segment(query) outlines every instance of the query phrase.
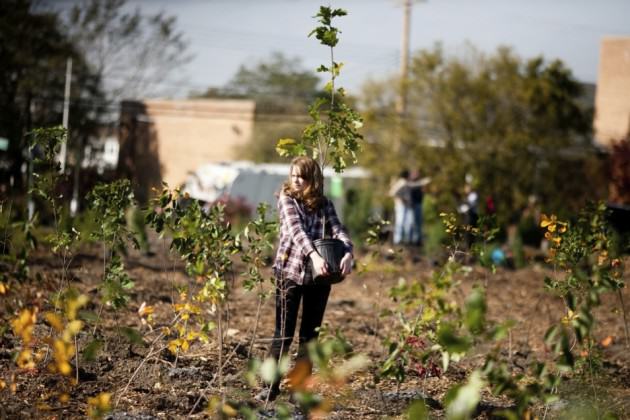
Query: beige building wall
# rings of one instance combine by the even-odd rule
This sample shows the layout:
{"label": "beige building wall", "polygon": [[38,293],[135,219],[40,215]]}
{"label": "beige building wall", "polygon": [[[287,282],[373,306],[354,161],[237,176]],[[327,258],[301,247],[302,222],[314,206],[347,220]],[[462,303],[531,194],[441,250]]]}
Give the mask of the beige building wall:
{"label": "beige building wall", "polygon": [[159,187],[162,180],[174,188],[185,181],[187,173],[195,170],[204,163],[234,160],[236,148],[247,143],[252,135],[254,120],[255,102],[249,100],[196,99],[194,100],[162,100],[126,101],[122,103],[119,140],[121,144],[118,169],[122,175],[133,180],[141,200],[147,200],[151,187]]}
{"label": "beige building wall", "polygon": [[609,145],[611,141],[623,139],[630,131],[630,37],[605,37],[600,44],[600,54],[596,95],[594,128],[596,141],[603,145]]}
{"label": "beige building wall", "polygon": [[173,186],[183,183],[188,172],[196,170],[203,163],[235,160],[235,147],[245,145],[251,137],[253,128],[255,103],[248,100],[188,100],[174,101],[153,100],[145,102],[147,114],[155,130],[164,181]]}

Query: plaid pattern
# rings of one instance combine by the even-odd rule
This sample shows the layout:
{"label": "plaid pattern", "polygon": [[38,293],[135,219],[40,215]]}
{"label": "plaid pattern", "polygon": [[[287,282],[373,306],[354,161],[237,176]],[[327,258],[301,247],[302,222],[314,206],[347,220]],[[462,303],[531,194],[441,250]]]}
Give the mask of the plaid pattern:
{"label": "plaid pattern", "polygon": [[310,280],[312,275],[308,268],[308,254],[315,250],[312,241],[323,237],[324,226],[322,224],[322,211],[325,215],[326,233],[333,237],[343,241],[348,252],[352,253],[353,245],[345,228],[341,223],[336,213],[333,203],[326,197],[323,209],[318,212],[309,212],[294,198],[281,194],[278,200],[278,210],[280,222],[280,236],[278,249],[273,267],[277,277],[291,280],[300,285]]}

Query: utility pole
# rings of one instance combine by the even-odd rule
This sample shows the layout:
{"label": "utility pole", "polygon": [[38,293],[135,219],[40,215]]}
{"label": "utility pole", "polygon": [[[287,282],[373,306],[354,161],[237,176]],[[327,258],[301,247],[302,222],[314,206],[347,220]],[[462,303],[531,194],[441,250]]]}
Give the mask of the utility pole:
{"label": "utility pole", "polygon": [[411,13],[412,7],[411,0],[404,0],[404,4],[402,32],[401,53],[400,84],[400,91],[397,106],[397,111],[400,117],[404,118],[407,111],[407,85],[409,61],[410,26]]}
{"label": "utility pole", "polygon": [[410,32],[411,27],[410,22],[411,18],[412,0],[403,0],[403,15],[402,34],[401,51],[400,76],[399,93],[396,104],[396,111],[398,119],[398,135],[396,147],[399,154],[403,155],[406,151],[403,150],[404,138],[406,135],[405,124],[405,120],[407,116],[407,100],[409,56]]}
{"label": "utility pole", "polygon": [[[72,58],[68,58],[67,60],[65,84],[64,103],[62,124],[67,134],[68,128],[69,114],[71,82],[72,70]],[[67,142],[69,137],[66,133],[66,141],[61,144],[60,157],[60,172],[64,174],[65,170],[67,153]]]}

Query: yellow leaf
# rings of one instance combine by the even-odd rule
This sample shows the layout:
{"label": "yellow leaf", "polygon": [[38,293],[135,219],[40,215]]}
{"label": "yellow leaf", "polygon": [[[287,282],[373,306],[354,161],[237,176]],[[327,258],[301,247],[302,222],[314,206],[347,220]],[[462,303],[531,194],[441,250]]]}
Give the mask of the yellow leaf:
{"label": "yellow leaf", "polygon": [[222,409],[223,414],[227,416],[228,417],[235,417],[238,415],[238,411],[235,408],[228,404],[223,404]]}
{"label": "yellow leaf", "polygon": [[32,353],[30,349],[25,349],[20,352],[16,361],[16,363],[20,368],[25,369],[31,369],[35,367],[35,362],[34,364]]}
{"label": "yellow leaf", "polygon": [[20,315],[15,319],[11,322],[14,333],[21,336],[24,344],[28,344],[31,342],[34,325],[36,321],[37,308],[32,309],[34,310],[25,309],[21,311]]}
{"label": "yellow leaf", "polygon": [[61,361],[57,362],[57,368],[62,375],[69,376],[72,371],[71,365],[66,361]]}
{"label": "yellow leaf", "polygon": [[61,319],[57,314],[50,312],[46,312],[45,317],[46,321],[58,332],[60,332],[64,329],[62,320]]}
{"label": "yellow leaf", "polygon": [[154,313],[154,308],[155,307],[146,305],[146,301],[145,303],[144,301],[138,310],[138,313],[140,317],[147,316],[145,315],[150,315]]}
{"label": "yellow leaf", "polygon": [[66,303],[66,316],[71,320],[76,320],[78,310],[82,307],[88,303],[89,299],[86,295],[80,295],[75,298],[69,299]]}
{"label": "yellow leaf", "polygon": [[67,403],[70,399],[70,398],[69,394],[65,393],[61,393],[58,398],[61,403]]}
{"label": "yellow leaf", "polygon": [[601,343],[602,347],[608,347],[613,342],[613,338],[612,336],[608,336],[602,340]]}
{"label": "yellow leaf", "polygon": [[5,295],[8,289],[8,286],[1,282],[0,283],[0,294]]}
{"label": "yellow leaf", "polygon": [[548,217],[544,214],[541,215],[541,219],[540,226],[544,228],[545,228],[557,222],[557,217],[556,215],[552,215]]}
{"label": "yellow leaf", "polygon": [[171,340],[168,345],[168,348],[171,353],[176,354],[178,350],[180,344],[178,339],[174,339],[176,340]]}
{"label": "yellow leaf", "polygon": [[181,347],[184,352],[186,352],[189,348],[189,341],[187,340],[183,340]]}
{"label": "yellow leaf", "polygon": [[74,347],[71,343],[67,343],[60,339],[56,339],[53,345],[54,355],[55,359],[60,361],[63,360],[68,360],[75,354]]}
{"label": "yellow leaf", "polygon": [[63,334],[63,339],[67,342],[71,341],[72,338],[78,334],[83,326],[83,322],[79,320],[75,320],[68,323],[65,330]]}
{"label": "yellow leaf", "polygon": [[101,418],[111,410],[111,402],[110,404],[111,397],[111,393],[101,393],[95,397],[88,398],[88,413],[87,413],[90,418]]}

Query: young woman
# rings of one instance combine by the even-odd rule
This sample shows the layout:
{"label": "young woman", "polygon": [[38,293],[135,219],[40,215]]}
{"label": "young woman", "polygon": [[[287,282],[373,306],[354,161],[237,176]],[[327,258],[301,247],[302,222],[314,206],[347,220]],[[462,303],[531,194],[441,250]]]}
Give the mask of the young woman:
{"label": "young woman", "polygon": [[[309,157],[297,157],[292,161],[289,179],[283,184],[278,201],[278,210],[280,222],[280,233],[278,250],[273,267],[276,280],[276,316],[274,337],[268,354],[277,360],[289,351],[295,331],[300,303],[302,302],[302,317],[299,332],[299,342],[298,357],[309,364],[306,347],[308,342],[317,338],[317,328],[321,326],[331,286],[312,283],[313,277],[327,274],[331,269],[313,246],[313,240],[323,237],[324,228],[327,234],[344,242],[346,252],[339,267],[343,275],[351,273],[353,258],[353,245],[345,227],[339,221],[333,203],[323,195],[323,175],[318,163]],[[275,400],[280,391],[280,380],[258,394],[257,399]]]}

